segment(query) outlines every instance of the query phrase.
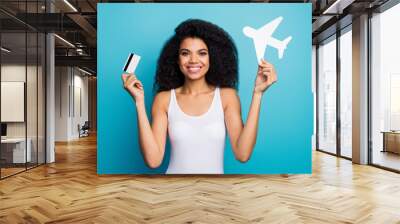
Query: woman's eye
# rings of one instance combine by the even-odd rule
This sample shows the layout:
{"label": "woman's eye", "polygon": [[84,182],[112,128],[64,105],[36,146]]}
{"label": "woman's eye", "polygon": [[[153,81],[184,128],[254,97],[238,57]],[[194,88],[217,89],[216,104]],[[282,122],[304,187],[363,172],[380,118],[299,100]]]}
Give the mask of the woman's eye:
{"label": "woman's eye", "polygon": [[202,56],[205,56],[209,53],[205,52],[200,52],[201,57]]}
{"label": "woman's eye", "polygon": [[182,57],[183,56],[187,56],[188,54],[188,52],[181,52]]}

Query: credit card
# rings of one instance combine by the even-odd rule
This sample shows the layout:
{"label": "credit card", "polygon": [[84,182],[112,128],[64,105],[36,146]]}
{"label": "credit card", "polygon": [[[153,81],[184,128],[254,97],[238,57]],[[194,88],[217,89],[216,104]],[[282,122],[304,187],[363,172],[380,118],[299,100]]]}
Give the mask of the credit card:
{"label": "credit card", "polygon": [[139,62],[141,57],[139,55],[132,53],[130,53],[124,66],[123,71],[130,74],[134,74],[135,71]]}

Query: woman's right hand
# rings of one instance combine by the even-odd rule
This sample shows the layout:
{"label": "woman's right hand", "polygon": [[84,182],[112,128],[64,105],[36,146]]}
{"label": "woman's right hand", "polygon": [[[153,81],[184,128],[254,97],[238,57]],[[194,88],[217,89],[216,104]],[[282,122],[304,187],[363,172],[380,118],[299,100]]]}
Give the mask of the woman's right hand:
{"label": "woman's right hand", "polygon": [[140,103],[144,102],[144,91],[142,83],[138,80],[134,74],[130,75],[131,74],[122,74],[122,78],[124,87],[130,94],[134,99],[136,103]]}

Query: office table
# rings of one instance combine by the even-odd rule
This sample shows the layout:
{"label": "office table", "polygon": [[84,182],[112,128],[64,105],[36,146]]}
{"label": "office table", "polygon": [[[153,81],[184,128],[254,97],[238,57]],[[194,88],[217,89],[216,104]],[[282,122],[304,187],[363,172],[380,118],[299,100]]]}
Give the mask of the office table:
{"label": "office table", "polygon": [[[31,145],[32,143],[30,138],[27,138],[27,139],[26,143],[24,138],[8,138],[4,139],[1,139],[1,145],[2,145],[1,149],[1,153],[2,159],[6,159],[6,163],[20,163],[31,162]],[[27,145],[26,149],[26,152],[25,149],[25,145]]]}

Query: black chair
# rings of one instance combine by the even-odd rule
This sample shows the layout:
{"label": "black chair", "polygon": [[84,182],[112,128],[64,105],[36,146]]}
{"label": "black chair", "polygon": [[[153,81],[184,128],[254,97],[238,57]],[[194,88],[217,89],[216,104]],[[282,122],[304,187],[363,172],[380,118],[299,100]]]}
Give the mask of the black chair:
{"label": "black chair", "polygon": [[78,123],[78,126],[79,138],[84,137],[90,136],[89,135],[89,130],[90,128],[89,121],[85,121],[84,125],[80,126]]}

